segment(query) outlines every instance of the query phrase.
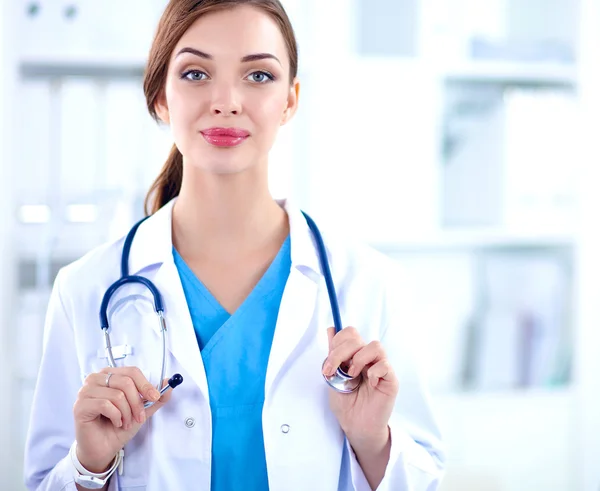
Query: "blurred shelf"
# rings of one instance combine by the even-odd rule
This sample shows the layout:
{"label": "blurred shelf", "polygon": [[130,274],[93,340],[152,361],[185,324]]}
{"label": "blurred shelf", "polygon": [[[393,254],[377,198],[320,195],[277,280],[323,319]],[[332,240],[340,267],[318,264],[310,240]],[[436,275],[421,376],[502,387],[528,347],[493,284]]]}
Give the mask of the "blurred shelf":
{"label": "blurred shelf", "polygon": [[577,82],[577,70],[575,66],[565,64],[545,63],[503,62],[473,61],[447,67],[443,72],[444,78],[449,81],[484,83],[491,83],[507,85],[523,85],[574,86]]}
{"label": "blurred shelf", "polygon": [[460,249],[464,250],[496,248],[557,248],[572,247],[575,242],[575,235],[569,232],[529,231],[517,231],[513,232],[496,229],[487,229],[475,230],[471,229],[461,230],[456,229],[414,237],[407,237],[392,243],[372,243],[373,248],[385,253],[410,252]]}
{"label": "blurred shelf", "polygon": [[146,63],[145,59],[134,57],[110,55],[112,56],[102,56],[86,57],[80,56],[50,57],[38,56],[34,58],[22,57],[19,64],[20,75],[25,78],[38,77],[53,77],[76,76],[107,78],[139,78],[143,76]]}

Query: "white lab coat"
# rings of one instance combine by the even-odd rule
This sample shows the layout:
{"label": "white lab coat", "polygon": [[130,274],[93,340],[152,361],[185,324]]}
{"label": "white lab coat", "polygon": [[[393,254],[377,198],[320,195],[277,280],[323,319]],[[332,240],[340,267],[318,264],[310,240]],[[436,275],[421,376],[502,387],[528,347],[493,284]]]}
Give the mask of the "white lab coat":
{"label": "white lab coat", "polygon": [[[310,231],[299,209],[282,199],[290,221],[292,268],[282,299],[266,375],[263,430],[270,491],[366,491],[370,489],[355,456],[328,405],[328,388],[321,376],[321,366],[328,353],[327,328],[333,325],[329,300]],[[185,381],[173,392],[171,401],[153,416],[125,448],[124,473],[111,479],[110,490],[161,491],[210,491],[211,419],[207,381],[187,304],[172,254],[171,225],[172,201],[139,227],[130,255],[130,274],[141,274],[151,279],[162,293],[168,329],[167,376],[181,372]],[[60,491],[75,490],[67,451],[74,440],[73,405],[85,376],[106,366],[98,310],[105,290],[119,277],[123,239],[101,246],[59,272],[53,291],[46,320],[43,357],[34,400],[25,458],[25,479],[29,489]],[[392,442],[391,455],[384,480],[378,489],[389,491],[433,491],[440,481],[444,459],[437,427],[434,422],[425,391],[411,358],[410,330],[420,327],[403,325],[402,311],[409,292],[394,262],[369,248],[338,240],[322,231],[340,304],[343,323],[358,328],[365,341],[381,340],[399,378],[400,388],[390,425]],[[117,363],[138,366],[156,384],[161,364],[161,340],[149,293],[138,285],[128,285],[117,292],[109,308],[112,345],[131,347],[132,353]]]}

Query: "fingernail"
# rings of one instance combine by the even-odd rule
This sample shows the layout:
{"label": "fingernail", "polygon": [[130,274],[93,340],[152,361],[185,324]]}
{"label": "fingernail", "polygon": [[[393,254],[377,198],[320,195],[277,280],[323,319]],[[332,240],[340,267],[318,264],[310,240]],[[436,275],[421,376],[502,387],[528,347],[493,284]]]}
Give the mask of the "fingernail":
{"label": "fingernail", "polygon": [[331,373],[332,369],[332,365],[328,362],[324,365],[323,372],[323,374],[327,376]]}
{"label": "fingernail", "polygon": [[160,397],[160,393],[155,389],[153,389],[149,391],[149,398],[150,400],[156,402]]}
{"label": "fingernail", "polygon": [[140,423],[142,423],[143,424],[146,420],[146,414],[145,410],[142,410],[140,414]]}
{"label": "fingernail", "polygon": [[353,377],[354,377],[356,372],[356,368],[355,366],[351,366],[348,371],[347,374]]}

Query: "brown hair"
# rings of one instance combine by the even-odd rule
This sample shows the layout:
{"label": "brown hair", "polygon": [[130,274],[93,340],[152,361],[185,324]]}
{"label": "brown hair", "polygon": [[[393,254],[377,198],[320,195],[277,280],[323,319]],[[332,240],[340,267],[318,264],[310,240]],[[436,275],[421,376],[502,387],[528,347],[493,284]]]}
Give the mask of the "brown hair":
{"label": "brown hair", "polygon": [[[285,41],[290,59],[290,83],[296,78],[298,67],[298,52],[296,39],[290,20],[279,0],[170,0],[160,20],[150,51],[143,83],[147,106],[151,116],[158,122],[155,106],[164,91],[171,55],[180,39],[196,20],[207,13],[219,11],[243,5],[248,5],[259,8],[268,14],[277,22]],[[144,206],[146,215],[154,213],[179,194],[183,175],[183,156],[174,144],[167,160],[157,178],[152,185],[146,197]]]}

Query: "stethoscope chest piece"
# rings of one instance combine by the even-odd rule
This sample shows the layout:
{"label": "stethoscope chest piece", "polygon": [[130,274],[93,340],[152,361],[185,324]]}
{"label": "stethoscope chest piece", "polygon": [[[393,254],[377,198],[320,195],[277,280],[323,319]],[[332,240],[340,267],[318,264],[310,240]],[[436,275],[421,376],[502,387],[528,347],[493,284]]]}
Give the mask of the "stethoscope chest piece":
{"label": "stethoscope chest piece", "polygon": [[345,372],[339,367],[333,376],[323,376],[328,385],[338,392],[343,393],[349,393],[353,392],[358,389],[361,383],[362,379],[362,374],[360,374],[356,377],[352,377]]}

